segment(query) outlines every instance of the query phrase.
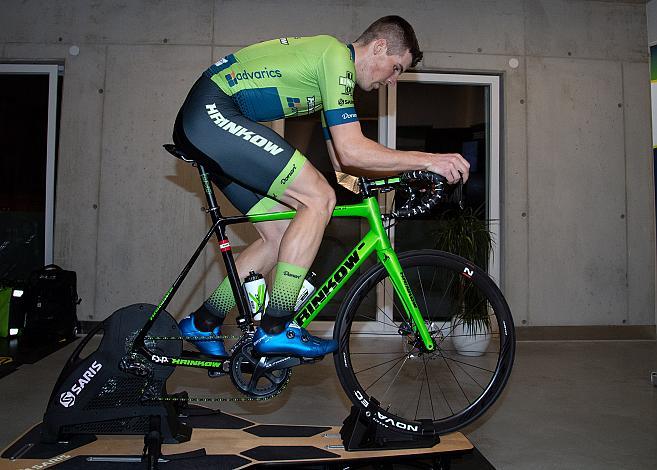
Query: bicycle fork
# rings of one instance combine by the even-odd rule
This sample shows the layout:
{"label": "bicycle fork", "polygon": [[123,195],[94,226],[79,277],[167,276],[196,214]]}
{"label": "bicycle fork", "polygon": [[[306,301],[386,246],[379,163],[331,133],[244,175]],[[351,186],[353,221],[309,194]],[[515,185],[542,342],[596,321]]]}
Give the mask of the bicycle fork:
{"label": "bicycle fork", "polygon": [[403,306],[403,313],[410,315],[407,319],[413,327],[413,331],[418,335],[427,351],[434,351],[436,344],[429,331],[420,311],[408,281],[402,269],[396,254],[391,247],[377,252],[379,259],[387,271],[394,288],[395,292],[401,301]]}
{"label": "bicycle fork", "polygon": [[374,197],[368,198],[369,212],[369,221],[372,233],[376,234],[378,241],[376,250],[379,260],[384,266],[389,275],[395,291],[404,306],[403,312],[411,318],[406,318],[414,328],[413,331],[418,335],[427,351],[434,351],[437,345],[428,330],[420,311],[408,281],[402,269],[401,265],[388,237],[381,221],[382,219],[378,204]]}

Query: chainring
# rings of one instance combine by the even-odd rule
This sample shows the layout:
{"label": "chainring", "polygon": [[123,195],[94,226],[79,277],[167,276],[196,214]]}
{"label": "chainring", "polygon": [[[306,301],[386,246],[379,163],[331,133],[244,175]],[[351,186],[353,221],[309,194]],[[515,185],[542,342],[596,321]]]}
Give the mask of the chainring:
{"label": "chainring", "polygon": [[[290,380],[291,368],[271,369],[270,364],[276,362],[277,358],[271,358],[259,357],[253,353],[252,335],[249,335],[236,344],[232,350],[229,374],[233,383],[238,390],[249,397],[264,399],[274,397],[282,391]],[[286,358],[278,358],[282,360]]]}

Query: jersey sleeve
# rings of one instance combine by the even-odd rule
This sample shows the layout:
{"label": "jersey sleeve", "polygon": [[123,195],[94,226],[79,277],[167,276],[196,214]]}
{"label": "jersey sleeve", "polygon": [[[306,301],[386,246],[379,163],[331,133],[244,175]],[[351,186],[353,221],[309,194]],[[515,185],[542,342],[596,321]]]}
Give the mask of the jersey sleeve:
{"label": "jersey sleeve", "polygon": [[355,83],[355,73],[354,64],[351,58],[349,49],[337,40],[326,48],[319,63],[318,80],[324,110],[322,120],[323,128],[353,122],[358,120],[354,105],[353,94]]}

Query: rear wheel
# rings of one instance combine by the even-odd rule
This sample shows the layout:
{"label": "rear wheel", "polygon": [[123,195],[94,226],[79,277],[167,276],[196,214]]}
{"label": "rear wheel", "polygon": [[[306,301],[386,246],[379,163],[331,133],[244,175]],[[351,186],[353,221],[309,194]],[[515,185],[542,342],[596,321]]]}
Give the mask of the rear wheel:
{"label": "rear wheel", "polygon": [[[459,429],[481,416],[495,401],[507,381],[513,362],[515,347],[514,326],[509,308],[500,291],[486,273],[463,258],[435,250],[420,250],[399,254],[399,260],[424,320],[436,344],[435,351],[426,351],[407,317],[382,264],[376,265],[358,279],[341,306],[334,334],[340,345],[335,358],[336,369],[344,390],[355,405],[371,413],[371,417],[380,424],[405,432],[419,434],[427,431],[442,434]],[[491,342],[482,346],[483,334],[469,335],[464,325],[486,325]],[[463,347],[459,344],[470,337],[480,344]]]}

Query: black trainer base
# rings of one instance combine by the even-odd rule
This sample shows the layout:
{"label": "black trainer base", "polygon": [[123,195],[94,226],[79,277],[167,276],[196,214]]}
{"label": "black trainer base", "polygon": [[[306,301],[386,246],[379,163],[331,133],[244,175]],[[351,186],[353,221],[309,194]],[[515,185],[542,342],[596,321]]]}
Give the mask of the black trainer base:
{"label": "black trainer base", "polygon": [[341,429],[340,433],[343,443],[345,449],[350,451],[383,449],[392,450],[397,449],[430,448],[436,446],[440,441],[439,436],[431,434],[418,436],[409,434],[405,434],[376,425],[366,414],[366,412],[352,405],[350,414],[345,420]]}
{"label": "black trainer base", "polygon": [[269,468],[292,469],[343,469],[347,467],[355,469],[388,468],[424,468],[460,470],[494,469],[461,433],[442,436],[439,444],[429,448],[403,449],[399,450],[383,449],[362,450],[351,452],[344,449],[339,427],[317,426],[266,425],[256,423],[225,413],[195,406],[182,410],[179,420],[193,429],[191,441],[177,444],[163,444],[154,419],[149,424],[149,431],[141,436],[99,436],[95,439],[77,442],[50,444],[40,442],[41,425],[36,426],[3,451],[0,469],[51,468],[58,470],[158,469],[162,470],[249,469]]}
{"label": "black trainer base", "polygon": [[[42,430],[42,441],[52,443],[67,440],[82,435],[102,435],[113,434],[144,435],[150,431],[153,417],[159,418],[163,441],[167,443],[183,442],[190,439],[191,430],[179,421],[177,403],[184,402],[185,396],[178,396],[173,401],[163,401],[162,397],[168,397],[166,390],[166,381],[174,370],[174,366],[152,363],[140,357],[135,357],[145,374],[140,376],[122,371],[121,364],[125,364],[133,339],[156,306],[147,304],[136,304],[117,311],[91,331],[81,342],[66,363],[55,385],[45,412]],[[180,336],[176,321],[163,310],[149,333],[154,336]],[[170,356],[179,356],[182,350],[182,340],[148,341],[147,345],[152,350]],[[91,338],[102,331],[103,336],[99,347],[85,357],[81,357]]]}

